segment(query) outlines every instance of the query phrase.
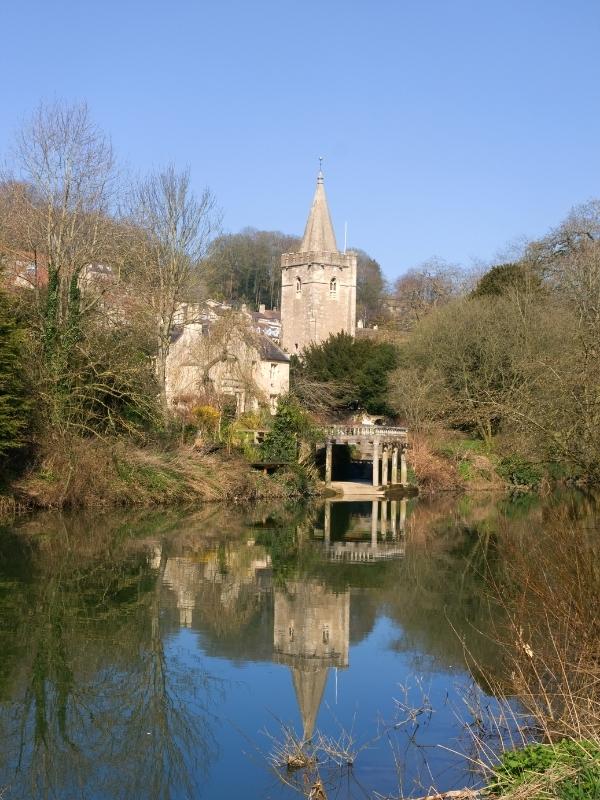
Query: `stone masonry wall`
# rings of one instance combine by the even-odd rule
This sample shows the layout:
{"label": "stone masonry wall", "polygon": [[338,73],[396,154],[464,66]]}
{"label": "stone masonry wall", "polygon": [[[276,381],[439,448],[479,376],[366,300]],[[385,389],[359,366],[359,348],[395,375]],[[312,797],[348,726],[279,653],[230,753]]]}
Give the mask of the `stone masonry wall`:
{"label": "stone masonry wall", "polygon": [[[356,321],[356,255],[352,253],[297,253],[282,255],[282,288],[281,303],[282,325],[282,347],[291,354],[300,353],[309,343],[320,343],[333,334],[344,331],[354,336]],[[332,290],[331,279],[335,280],[335,291]]]}

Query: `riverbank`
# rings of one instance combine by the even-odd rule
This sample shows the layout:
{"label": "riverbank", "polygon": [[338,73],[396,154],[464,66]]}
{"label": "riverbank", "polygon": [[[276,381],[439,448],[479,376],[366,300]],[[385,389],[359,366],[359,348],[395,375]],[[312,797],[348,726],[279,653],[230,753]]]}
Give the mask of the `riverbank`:
{"label": "riverbank", "polygon": [[72,437],[59,443],[52,442],[41,448],[35,462],[0,495],[0,516],[35,510],[62,509],[105,509],[115,507],[145,507],[175,505],[188,505],[219,501],[243,502],[268,498],[297,497],[314,492],[314,487],[300,469],[283,470],[270,477],[254,469],[242,455],[222,449],[203,453],[186,446],[164,448],[134,446],[126,440],[83,439]]}
{"label": "riverbank", "polygon": [[505,435],[499,435],[489,442],[452,429],[437,428],[430,431],[411,434],[408,457],[410,481],[425,495],[440,492],[516,491],[537,491],[543,493],[558,485],[590,485],[584,474],[565,462],[544,460],[530,450],[526,443]]}

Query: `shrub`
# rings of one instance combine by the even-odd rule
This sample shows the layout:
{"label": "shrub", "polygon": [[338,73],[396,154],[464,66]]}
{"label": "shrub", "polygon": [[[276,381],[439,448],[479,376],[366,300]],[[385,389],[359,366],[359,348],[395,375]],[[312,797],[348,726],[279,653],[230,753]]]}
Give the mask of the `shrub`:
{"label": "shrub", "polygon": [[19,329],[5,294],[0,293],[0,456],[4,456],[10,452],[20,448],[24,443],[29,421],[31,408],[23,375],[22,333]]}
{"label": "shrub", "polygon": [[539,485],[543,477],[543,472],[539,466],[518,456],[510,456],[501,460],[497,468],[499,475],[508,482],[516,486],[524,486],[533,488]]}
{"label": "shrub", "polygon": [[273,419],[273,423],[260,448],[262,459],[267,462],[292,463],[296,462],[298,457],[299,442],[300,438],[310,438],[313,433],[313,428],[305,412],[289,397],[281,397],[278,402],[277,411]]}
{"label": "shrub", "polygon": [[219,410],[209,405],[201,405],[195,407],[192,412],[193,419],[197,425],[199,430],[206,434],[215,437],[218,431],[220,418],[220,414]]}

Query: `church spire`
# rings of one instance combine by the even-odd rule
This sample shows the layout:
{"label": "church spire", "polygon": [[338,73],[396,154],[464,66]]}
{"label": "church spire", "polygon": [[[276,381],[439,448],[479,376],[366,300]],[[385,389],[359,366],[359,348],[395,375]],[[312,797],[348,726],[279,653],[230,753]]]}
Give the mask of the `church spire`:
{"label": "church spire", "polygon": [[325,193],[322,169],[319,169],[316,189],[299,252],[337,252],[336,240]]}

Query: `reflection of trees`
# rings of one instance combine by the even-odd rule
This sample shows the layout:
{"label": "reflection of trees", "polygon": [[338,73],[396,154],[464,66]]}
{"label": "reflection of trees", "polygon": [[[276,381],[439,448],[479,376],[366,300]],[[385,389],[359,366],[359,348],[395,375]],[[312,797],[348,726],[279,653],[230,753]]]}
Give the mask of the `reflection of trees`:
{"label": "reflection of trees", "polygon": [[[436,670],[463,663],[462,636],[475,659],[485,668],[497,669],[497,648],[490,636],[498,611],[487,603],[487,578],[495,577],[499,586],[510,586],[517,564],[514,547],[525,559],[528,541],[555,516],[552,500],[545,502],[443,498],[429,502],[420,499],[406,516],[404,558],[361,564],[325,559],[322,542],[313,536],[315,509],[207,508],[188,516],[165,513],[99,520],[83,517],[38,517],[23,525],[18,535],[5,532],[0,540],[0,730],[4,750],[0,762],[0,786],[11,786],[11,798],[104,796],[124,799],[200,795],[198,784],[215,753],[211,699],[218,687],[189,653],[179,657],[173,632],[189,624],[200,636],[202,652],[235,660],[273,660],[274,640],[273,594],[318,585],[326,596],[349,592],[349,639],[355,643],[368,636],[382,613],[396,622],[400,630],[394,649],[424,657]],[[588,524],[598,511],[591,505],[561,503],[564,515],[556,525]],[[355,538],[358,530],[348,509],[342,510]],[[344,536],[343,525],[333,535]]]}
{"label": "reflection of trees", "polygon": [[[179,662],[166,645],[161,626],[160,567],[152,569],[147,549],[131,538],[125,538],[118,522],[101,530],[85,527],[91,520],[49,519],[44,532],[29,537],[27,527],[19,535],[3,534],[0,556],[0,590],[2,594],[2,645],[7,657],[1,677],[0,729],[3,739],[3,755],[0,764],[0,785],[10,786],[12,797],[44,797],[87,796],[92,793],[112,798],[165,797],[195,784],[214,753],[209,705],[213,683],[197,664]],[[29,576],[26,581],[9,569],[12,563]]]}

